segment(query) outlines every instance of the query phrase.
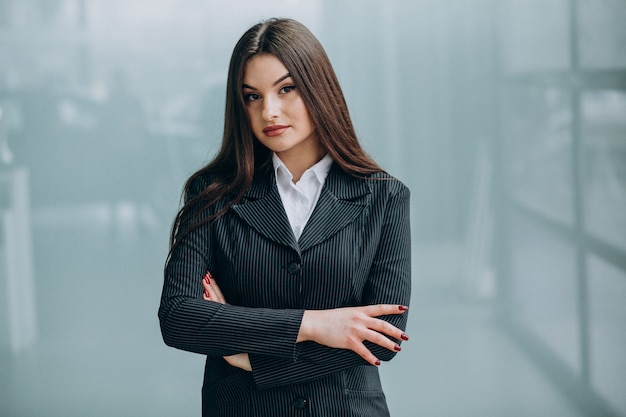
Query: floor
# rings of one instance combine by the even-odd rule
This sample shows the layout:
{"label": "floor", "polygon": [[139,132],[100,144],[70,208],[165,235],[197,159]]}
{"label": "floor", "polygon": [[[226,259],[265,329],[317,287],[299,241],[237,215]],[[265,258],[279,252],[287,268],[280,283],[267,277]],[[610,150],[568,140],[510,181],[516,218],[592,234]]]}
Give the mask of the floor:
{"label": "floor", "polygon": [[[33,211],[35,291],[37,338],[34,345],[13,353],[4,342],[0,351],[0,417],[200,416],[200,393],[203,357],[168,348],[162,343],[156,315],[162,281],[162,269],[167,247],[168,224],[148,207],[126,203],[65,206],[40,208]],[[459,277],[460,249],[456,244],[415,247],[413,297],[408,333],[411,337],[394,361],[382,365],[381,373],[393,417],[517,417],[584,417],[560,393],[522,351],[494,324],[489,300],[467,295]]]}

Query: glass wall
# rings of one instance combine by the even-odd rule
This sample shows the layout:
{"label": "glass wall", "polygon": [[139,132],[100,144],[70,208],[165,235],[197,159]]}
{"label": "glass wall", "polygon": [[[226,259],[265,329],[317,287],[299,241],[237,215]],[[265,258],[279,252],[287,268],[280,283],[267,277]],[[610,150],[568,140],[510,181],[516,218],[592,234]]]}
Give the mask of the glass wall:
{"label": "glass wall", "polygon": [[591,255],[588,259],[589,299],[589,325],[590,379],[592,388],[600,393],[615,410],[626,410],[626,402],[620,388],[626,384],[626,359],[621,353],[626,337],[626,331],[623,324],[626,319],[626,308],[623,301],[626,296],[626,274],[623,269],[618,268],[596,256]]}
{"label": "glass wall", "polygon": [[597,89],[583,92],[581,96],[581,151],[583,178],[582,177],[584,200],[584,223],[587,231],[592,235],[622,250],[626,250],[626,213],[623,209],[626,204],[626,91],[613,89]]}
{"label": "glass wall", "polygon": [[[626,415],[626,406],[616,387],[624,385],[625,365],[618,351],[626,342],[624,332],[614,327],[624,313],[619,298],[626,284],[626,209],[626,33],[621,23],[626,15],[626,3],[619,1],[592,2],[577,0],[522,1],[508,0],[497,6],[501,41],[499,46],[500,126],[495,146],[501,150],[498,166],[504,179],[499,185],[499,243],[498,257],[503,311],[541,363],[550,363],[550,373],[588,408],[590,415]],[[533,26],[532,34],[523,29]]]}
{"label": "glass wall", "polygon": [[558,356],[573,373],[581,374],[581,361],[580,330],[578,318],[578,296],[579,288],[577,280],[571,278],[576,276],[576,257],[575,248],[551,232],[518,215],[511,218],[511,247],[511,309],[521,324]]}

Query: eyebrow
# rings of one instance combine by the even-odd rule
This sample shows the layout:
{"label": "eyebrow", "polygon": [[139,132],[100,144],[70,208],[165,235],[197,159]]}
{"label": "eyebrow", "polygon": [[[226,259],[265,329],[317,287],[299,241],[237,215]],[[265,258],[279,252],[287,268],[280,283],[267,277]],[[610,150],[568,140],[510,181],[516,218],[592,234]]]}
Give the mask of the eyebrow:
{"label": "eyebrow", "polygon": [[[286,79],[291,77],[291,73],[287,73],[274,82],[273,85],[274,86],[278,85],[280,83]],[[244,83],[242,84],[242,88],[249,88],[247,89],[257,90],[257,89],[251,86]]]}

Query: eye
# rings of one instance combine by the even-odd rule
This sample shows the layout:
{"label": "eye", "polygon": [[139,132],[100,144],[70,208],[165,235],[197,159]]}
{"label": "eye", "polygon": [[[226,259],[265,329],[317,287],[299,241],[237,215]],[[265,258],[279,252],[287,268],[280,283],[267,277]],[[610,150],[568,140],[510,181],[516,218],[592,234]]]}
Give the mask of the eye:
{"label": "eye", "polygon": [[247,102],[251,102],[260,99],[260,95],[256,93],[246,93],[248,94],[244,94],[244,101]]}
{"label": "eye", "polygon": [[281,94],[285,94],[296,89],[296,86],[294,85],[286,85],[281,88],[280,91]]}

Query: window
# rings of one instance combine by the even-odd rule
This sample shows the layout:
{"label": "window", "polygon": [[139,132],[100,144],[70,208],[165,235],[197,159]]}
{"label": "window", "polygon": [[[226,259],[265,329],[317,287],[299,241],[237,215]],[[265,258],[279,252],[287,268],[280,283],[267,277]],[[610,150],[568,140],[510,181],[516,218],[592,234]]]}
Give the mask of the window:
{"label": "window", "polygon": [[626,416],[626,402],[616,388],[626,386],[626,362],[620,359],[626,342],[623,301],[626,288],[626,70],[626,2],[618,0],[587,1],[581,0],[509,0],[496,3],[501,41],[498,46],[500,90],[498,98],[500,113],[498,134],[494,146],[500,149],[497,166],[504,179],[499,183],[497,211],[500,220],[497,238],[500,284],[506,290],[501,296],[507,316],[528,342],[539,361],[556,358],[558,365],[547,370],[565,386],[574,387],[575,396],[604,415]]}

